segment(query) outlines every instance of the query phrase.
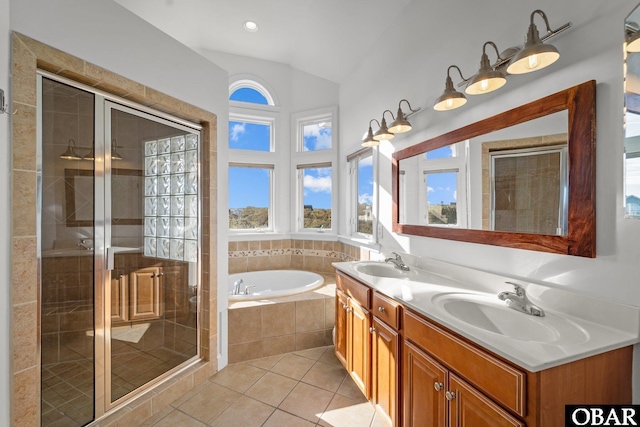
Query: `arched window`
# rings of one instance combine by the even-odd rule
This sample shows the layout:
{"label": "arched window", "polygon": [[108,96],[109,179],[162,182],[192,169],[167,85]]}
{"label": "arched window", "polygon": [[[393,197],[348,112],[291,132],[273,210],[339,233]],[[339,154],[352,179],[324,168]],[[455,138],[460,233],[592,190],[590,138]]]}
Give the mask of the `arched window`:
{"label": "arched window", "polygon": [[276,105],[274,98],[265,86],[253,80],[247,79],[240,79],[230,84],[229,91],[229,99],[232,101],[238,101],[272,106]]}
{"label": "arched window", "polygon": [[278,149],[275,139],[275,126],[279,111],[275,105],[274,98],[264,85],[250,79],[239,79],[229,85],[230,110],[229,119],[229,174],[228,178],[229,228],[232,235],[237,234],[261,232],[271,232],[275,231],[273,202],[275,198],[275,189],[274,176],[278,167]]}

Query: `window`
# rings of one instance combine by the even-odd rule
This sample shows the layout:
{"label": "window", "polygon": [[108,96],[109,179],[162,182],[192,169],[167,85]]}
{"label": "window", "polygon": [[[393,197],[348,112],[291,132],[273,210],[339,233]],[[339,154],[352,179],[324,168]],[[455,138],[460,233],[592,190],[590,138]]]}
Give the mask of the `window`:
{"label": "window", "polygon": [[275,231],[274,212],[275,188],[274,178],[278,165],[278,157],[274,130],[278,114],[271,95],[261,84],[247,80],[234,82],[230,87],[229,150],[228,198],[229,228],[231,234],[261,231]]}
{"label": "window", "polygon": [[420,162],[420,169],[423,176],[420,182],[419,224],[435,226],[458,227],[466,227],[468,222],[466,208],[467,181],[466,172],[466,160],[467,142],[463,142],[443,147],[427,152]]}
{"label": "window", "polygon": [[374,183],[373,150],[370,148],[359,151],[347,157],[349,166],[350,192],[349,201],[350,205],[349,210],[351,234],[357,237],[362,237],[373,240],[374,220]]}
{"label": "window", "polygon": [[337,108],[326,109],[294,114],[292,118],[292,138],[295,142],[292,157],[293,168],[296,174],[296,213],[294,229],[298,231],[330,231],[335,233],[335,218],[332,214],[337,198],[335,191],[337,180],[334,167],[337,163],[336,154],[336,137],[332,130],[337,118]]}
{"label": "window", "polygon": [[230,115],[229,126],[229,149],[238,149],[260,151],[274,151],[272,136],[272,120],[256,118],[251,119],[236,115]]}
{"label": "window", "polygon": [[272,165],[262,166],[253,165],[249,166],[239,165],[230,165],[229,170],[229,229],[234,230],[246,230],[269,229],[272,222],[270,219],[271,215],[272,175],[273,169]]}

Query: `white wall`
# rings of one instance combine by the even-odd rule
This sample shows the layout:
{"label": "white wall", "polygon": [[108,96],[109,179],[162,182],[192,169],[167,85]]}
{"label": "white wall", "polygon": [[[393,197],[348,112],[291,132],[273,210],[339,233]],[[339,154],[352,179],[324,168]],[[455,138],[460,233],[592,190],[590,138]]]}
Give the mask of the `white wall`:
{"label": "white wall", "polygon": [[[640,283],[638,265],[640,257],[640,221],[625,219],[623,209],[623,132],[622,128],[623,88],[622,46],[624,18],[637,5],[637,0],[628,0],[605,4],[598,0],[540,0],[533,5],[495,0],[482,0],[482,6],[469,13],[469,1],[438,2],[439,11],[432,8],[432,2],[412,2],[393,26],[398,32],[378,41],[376,48],[341,87],[341,138],[344,153],[353,150],[371,118],[377,118],[385,108],[394,109],[400,98],[406,98],[424,109],[413,118],[414,130],[381,146],[381,206],[391,206],[391,155],[393,151],[449,131],[591,79],[597,81],[597,258],[591,259],[444,240],[396,235],[391,232],[391,209],[381,209],[380,216],[385,230],[382,242],[384,253],[395,249],[529,280],[554,284],[579,292],[626,304],[640,306]],[[510,76],[505,87],[492,94],[469,98],[469,102],[460,109],[445,113],[432,111],[433,100],[443,92],[447,66],[458,64],[466,77],[476,72],[484,41],[493,40],[501,49],[521,43],[534,7],[546,11],[553,29],[571,20],[573,28],[551,40],[561,52],[561,60],[547,69],[523,76]],[[444,34],[436,40],[425,37],[422,33],[438,17],[448,17],[455,26],[449,34]],[[390,51],[396,39],[405,40],[404,48],[384,65],[374,64],[375,53]],[[426,49],[439,46],[437,55],[427,54]],[[540,28],[544,25],[537,16],[536,22]],[[454,83],[461,81],[453,74]],[[636,363],[636,378],[640,371]],[[491,59],[496,55],[488,50]],[[636,390],[635,401],[640,399]]]}
{"label": "white wall", "polygon": [[[0,328],[0,348],[4,350],[0,352],[0,425],[10,425],[10,402],[9,398],[11,377],[10,372],[10,357],[11,353],[10,332],[11,295],[10,290],[11,279],[10,274],[10,252],[11,248],[10,231],[10,174],[6,172],[0,175],[0,269],[3,273],[0,277]],[[9,103],[10,91],[9,71],[10,55],[10,7],[9,0],[0,0],[0,89],[4,90],[7,104]],[[5,171],[11,171],[9,115],[0,114],[0,156],[2,167]]]}

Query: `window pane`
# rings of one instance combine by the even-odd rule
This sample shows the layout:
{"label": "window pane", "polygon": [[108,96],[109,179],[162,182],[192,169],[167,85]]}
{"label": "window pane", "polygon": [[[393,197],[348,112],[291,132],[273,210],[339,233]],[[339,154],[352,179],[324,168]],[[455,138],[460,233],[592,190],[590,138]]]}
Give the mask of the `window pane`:
{"label": "window pane", "polygon": [[625,193],[626,199],[626,212],[628,216],[640,217],[640,157],[635,157],[633,158],[627,158],[625,162],[626,173],[625,174],[625,185],[626,189]]}
{"label": "window pane", "polygon": [[373,172],[372,155],[358,160],[357,189],[358,198],[357,203],[358,208],[357,210],[358,218],[356,231],[360,233],[371,234],[373,229],[372,212],[373,190]]}
{"label": "window pane", "polygon": [[434,150],[429,151],[425,154],[427,159],[433,159],[450,158],[455,157],[454,149],[454,145],[445,146]]}
{"label": "window pane", "polygon": [[331,121],[303,125],[303,151],[312,151],[323,150],[332,148],[332,126]]}
{"label": "window pane", "polygon": [[271,151],[271,133],[269,124],[260,124],[229,120],[229,148],[234,149],[238,149],[262,151]]}
{"label": "window pane", "polygon": [[331,167],[324,167],[322,168],[307,168],[303,169],[303,203],[304,217],[303,228],[318,228],[331,229],[331,196],[332,188]]}
{"label": "window pane", "polygon": [[268,105],[268,102],[266,98],[263,94],[256,90],[251,88],[239,88],[233,92],[230,96],[230,100],[238,101],[247,102],[265,105]]}
{"label": "window pane", "polygon": [[237,167],[231,166],[229,169],[229,229],[246,229],[269,228],[269,218],[271,179],[271,169],[267,168],[249,167]]}
{"label": "window pane", "polygon": [[457,211],[456,200],[457,196],[456,192],[457,186],[457,172],[434,172],[425,174],[426,185],[427,189],[427,210],[428,214],[427,223],[434,225],[446,225],[457,224]]}

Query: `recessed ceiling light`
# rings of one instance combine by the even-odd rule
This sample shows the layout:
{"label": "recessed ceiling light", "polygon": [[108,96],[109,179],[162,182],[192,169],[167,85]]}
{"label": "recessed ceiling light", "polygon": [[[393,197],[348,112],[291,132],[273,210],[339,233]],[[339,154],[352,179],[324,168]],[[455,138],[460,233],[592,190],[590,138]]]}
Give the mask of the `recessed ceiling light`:
{"label": "recessed ceiling light", "polygon": [[245,29],[246,30],[250,32],[254,32],[258,31],[258,24],[254,21],[248,20],[244,22],[243,25]]}

